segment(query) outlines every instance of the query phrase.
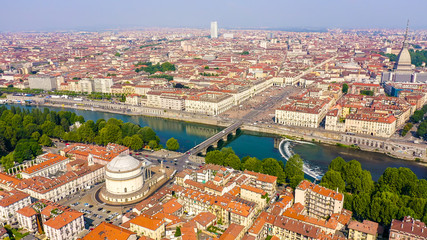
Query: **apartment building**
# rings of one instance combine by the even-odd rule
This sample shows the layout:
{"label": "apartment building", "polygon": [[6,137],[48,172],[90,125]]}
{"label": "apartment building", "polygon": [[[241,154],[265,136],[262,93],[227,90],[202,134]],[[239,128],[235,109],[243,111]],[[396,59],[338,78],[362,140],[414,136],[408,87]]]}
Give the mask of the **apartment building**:
{"label": "apartment building", "polygon": [[165,233],[165,222],[164,220],[151,217],[144,215],[140,215],[135,218],[131,220],[130,221],[130,231],[137,233],[138,236],[145,236],[151,238],[155,240],[159,240],[162,239],[162,238]]}
{"label": "apartment building", "polygon": [[51,76],[45,75],[39,75],[35,74],[37,75],[30,75],[28,78],[29,85],[30,89],[40,89],[49,91],[56,90],[57,88],[57,82],[56,78]]}
{"label": "apartment building", "polygon": [[349,239],[358,240],[376,240],[379,233],[382,234],[382,227],[380,227],[378,223],[367,220],[365,220],[361,223],[352,219],[348,225],[348,235]]}
{"label": "apartment building", "polygon": [[69,163],[69,158],[56,154],[51,153],[47,153],[36,157],[43,161],[43,162],[37,164],[25,169],[21,174],[22,178],[25,179],[31,178],[37,176],[39,176],[48,177],[49,175],[57,173],[58,171],[65,170],[67,166],[65,165]]}
{"label": "apartment building", "polygon": [[325,116],[329,108],[330,98],[322,100],[311,98],[304,100],[295,100],[291,102],[284,105],[275,111],[275,122],[280,124],[292,126],[297,126],[306,127],[317,128]]}
{"label": "apartment building", "polygon": [[247,185],[241,185],[240,188],[240,197],[246,200],[254,202],[258,204],[257,208],[260,209],[264,208],[267,202],[265,197],[267,193],[263,190],[259,188],[257,188]]}
{"label": "apartment building", "polygon": [[[62,240],[76,239],[78,235],[84,230],[84,218],[82,213],[75,211],[65,211],[56,216],[52,216],[48,221],[44,222],[44,226],[46,235],[49,239]],[[55,209],[51,210],[55,212]]]}
{"label": "apartment building", "polygon": [[97,239],[126,240],[137,240],[137,235],[133,232],[123,228],[123,227],[118,226],[105,222],[101,222],[101,223],[87,234],[87,235],[80,239],[81,240],[93,240]]}
{"label": "apartment building", "polygon": [[351,114],[347,116],[345,124],[346,131],[351,133],[362,134],[381,137],[389,137],[395,133],[396,129],[396,119],[393,115],[383,114]]}
{"label": "apartment building", "polygon": [[300,203],[304,206],[308,216],[320,218],[326,218],[334,213],[340,213],[343,209],[344,199],[344,195],[336,191],[331,190],[326,188],[310,182],[304,179],[295,189],[295,203]]}
{"label": "apartment building", "polygon": [[53,201],[58,201],[85,188],[103,180],[105,171],[104,166],[99,164],[94,164],[86,167],[83,162],[82,165],[78,167],[74,166],[75,170],[68,171],[64,174],[54,178],[50,178],[41,176],[37,176],[22,180],[16,188],[31,195],[31,197],[39,199],[45,199]]}
{"label": "apartment building", "polygon": [[189,112],[196,113],[211,115],[217,115],[222,113],[229,109],[233,106],[233,98],[231,95],[227,94],[212,92],[205,92],[192,96],[188,96],[185,100],[185,111]]}
{"label": "apartment building", "polygon": [[273,196],[276,191],[277,179],[277,177],[265,174],[255,172],[246,170],[244,170],[243,174],[251,179],[250,180],[249,185],[256,188],[264,190],[265,192],[269,194],[269,196]]}
{"label": "apartment building", "polygon": [[391,224],[390,229],[389,239],[392,240],[399,240],[403,239],[408,240],[426,240],[427,238],[427,228],[425,224],[419,220],[413,218],[409,216],[405,216],[403,220],[401,221],[394,219],[393,220]]}
{"label": "apartment building", "polygon": [[113,85],[113,80],[110,78],[95,78],[94,80],[93,78],[94,86],[94,91],[100,93],[112,93],[111,88]]}
{"label": "apartment building", "polygon": [[66,206],[60,205],[51,201],[42,199],[28,206],[22,208],[17,211],[17,216],[19,227],[27,230],[32,233],[40,233],[45,232],[48,238],[53,239],[76,239],[76,237],[84,228],[84,224],[83,213],[78,212]]}
{"label": "apartment building", "polygon": [[16,190],[6,191],[2,190],[4,191],[0,191],[0,220],[2,224],[11,224],[16,222],[17,220],[17,216],[16,212],[20,209],[31,204],[31,198],[29,194]]}

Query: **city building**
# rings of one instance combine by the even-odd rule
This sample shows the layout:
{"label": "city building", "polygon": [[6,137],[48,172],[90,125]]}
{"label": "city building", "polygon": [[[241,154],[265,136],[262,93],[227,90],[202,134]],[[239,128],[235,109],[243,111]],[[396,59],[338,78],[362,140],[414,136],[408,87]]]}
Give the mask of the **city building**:
{"label": "city building", "polygon": [[145,180],[151,177],[151,171],[147,168],[151,163],[147,161],[140,161],[129,155],[121,154],[111,160],[105,167],[105,182],[106,180],[105,191],[101,191],[101,197],[105,200],[109,202],[119,203],[134,202],[140,199],[144,196],[144,192],[143,188]]}
{"label": "city building", "polygon": [[210,36],[213,40],[213,38],[218,38],[218,25],[216,21],[215,21],[211,22]]}
{"label": "city building", "polygon": [[57,88],[57,81],[54,77],[46,75],[32,75],[28,77],[29,87],[31,89],[40,89],[49,91],[56,90]]}
{"label": "city building", "polygon": [[69,163],[69,159],[66,157],[56,154],[51,153],[47,153],[36,157],[43,162],[34,165],[32,166],[27,168],[23,171],[21,173],[22,178],[25,179],[31,178],[37,176],[50,177],[48,176],[56,174],[58,171],[62,171],[66,169],[66,165]]}
{"label": "city building", "polygon": [[84,222],[83,213],[78,212],[67,207],[44,199],[42,199],[28,206],[22,208],[17,211],[17,215],[19,227],[25,229],[30,232],[42,234],[44,231],[49,239],[76,239],[77,235],[83,231],[84,227]]}
{"label": "city building", "polygon": [[405,216],[403,220],[401,221],[394,219],[393,218],[390,228],[389,240],[394,240],[407,239],[410,240],[426,240],[427,238],[427,228],[425,224],[419,220],[413,218],[409,216]]}
{"label": "city building", "polygon": [[127,147],[112,143],[108,143],[106,147],[102,146],[92,145],[89,144],[75,143],[61,150],[60,153],[63,156],[68,156],[72,160],[80,160],[89,161],[89,159],[95,163],[103,165],[107,165],[110,161],[120,154],[129,154],[129,148]]}
{"label": "city building", "polygon": [[380,227],[378,223],[367,220],[365,220],[361,223],[352,219],[348,225],[349,232],[348,233],[348,237],[349,239],[360,240],[376,240],[379,235],[382,235],[383,230],[381,226]]}
{"label": "city building", "polygon": [[20,209],[31,204],[31,198],[29,194],[16,190],[7,191],[3,190],[4,191],[0,191],[0,221],[3,225],[10,224],[8,225],[15,223],[17,220],[17,216],[16,212]]}
{"label": "city building", "polygon": [[311,216],[319,218],[326,218],[334,213],[340,213],[343,209],[344,199],[344,195],[336,191],[331,190],[316,184],[310,182],[304,179],[295,189],[295,203],[301,203],[305,208],[308,216]]}
{"label": "city building", "polygon": [[140,215],[135,218],[131,220],[130,219],[129,225],[130,223],[130,231],[137,233],[138,236],[145,236],[151,238],[155,240],[159,240],[162,239],[162,238],[165,233],[165,222],[164,220],[144,215]]}
{"label": "city building", "polygon": [[297,126],[306,127],[317,128],[325,116],[329,108],[330,99],[319,100],[314,98],[303,100],[295,100],[289,103],[282,106],[275,111],[275,122],[280,124],[292,126]]}
{"label": "city building", "polygon": [[137,240],[137,235],[133,232],[126,229],[122,227],[111,224],[106,222],[102,222],[85,236],[78,240],[97,240],[101,239],[110,240]]}

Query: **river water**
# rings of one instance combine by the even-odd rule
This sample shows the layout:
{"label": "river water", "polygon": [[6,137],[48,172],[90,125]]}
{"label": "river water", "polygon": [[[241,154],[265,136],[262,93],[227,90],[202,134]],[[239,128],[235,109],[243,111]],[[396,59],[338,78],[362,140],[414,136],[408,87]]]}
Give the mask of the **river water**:
{"label": "river water", "polygon": [[[292,151],[301,156],[308,167],[320,175],[327,171],[327,168],[331,160],[339,156],[348,161],[354,159],[358,160],[361,164],[362,168],[370,171],[374,180],[377,180],[387,167],[408,167],[420,178],[427,178],[427,167],[422,166],[413,162],[392,158],[383,154],[367,152],[328,145],[307,143],[294,143],[292,146]],[[116,118],[123,121],[151,127],[161,139],[163,146],[169,138],[173,137],[177,139],[180,145],[179,151],[186,151],[218,132],[223,128],[219,127],[173,120],[152,117],[140,116],[132,116],[110,113],[52,107],[47,107],[51,110],[58,111],[65,110],[70,111],[82,116],[87,120],[91,120],[95,121],[101,118],[107,120],[110,118]],[[249,132],[243,132],[231,142],[225,145],[232,148],[239,157],[250,156],[256,157],[260,159],[271,157],[279,160],[286,161],[281,155],[278,149],[274,148],[274,136],[270,136],[265,134]],[[14,105],[21,107],[30,109],[36,106],[28,106]]]}

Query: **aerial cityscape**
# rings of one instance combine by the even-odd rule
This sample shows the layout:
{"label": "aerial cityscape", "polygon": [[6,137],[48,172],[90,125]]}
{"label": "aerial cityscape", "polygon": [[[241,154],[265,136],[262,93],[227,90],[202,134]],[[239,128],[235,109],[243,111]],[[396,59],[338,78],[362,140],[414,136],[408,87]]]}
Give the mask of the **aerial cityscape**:
{"label": "aerial cityscape", "polygon": [[[5,3],[5,12],[0,21],[0,239],[101,240],[169,239],[174,240],[217,240],[354,239],[358,240],[393,239],[427,240],[427,29],[424,19],[414,16],[393,18],[382,12],[375,17],[371,9],[366,9],[366,18],[359,21],[357,12],[364,10],[350,1],[326,3],[337,11],[348,8],[348,17],[338,13],[333,18],[331,9],[318,13],[298,3],[271,1],[271,14],[264,14],[267,6],[237,1],[223,2],[223,9],[200,2],[181,6],[176,2],[165,1],[162,12],[152,3],[143,4],[128,0],[121,5],[113,1],[61,3],[49,0],[38,5],[30,1],[22,12],[14,3]],[[423,1],[412,13],[419,13],[427,5]],[[398,10],[398,5],[384,6],[384,11]],[[277,14],[285,5],[290,12],[283,15]],[[90,18],[87,12],[99,8]],[[312,7],[325,7],[313,2]]]}

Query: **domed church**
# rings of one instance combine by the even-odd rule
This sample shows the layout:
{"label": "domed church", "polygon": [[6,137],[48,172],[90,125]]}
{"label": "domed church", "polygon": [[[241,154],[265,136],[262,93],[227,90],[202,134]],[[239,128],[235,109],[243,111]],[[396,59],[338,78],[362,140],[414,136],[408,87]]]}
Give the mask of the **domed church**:
{"label": "domed church", "polygon": [[151,162],[144,160],[138,160],[131,156],[126,154],[121,154],[111,160],[105,167],[105,185],[101,190],[101,198],[108,203],[131,203],[140,200],[144,195],[146,191],[144,187],[144,182],[151,178],[151,172],[149,169]]}

